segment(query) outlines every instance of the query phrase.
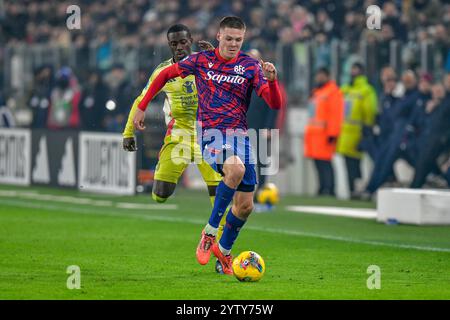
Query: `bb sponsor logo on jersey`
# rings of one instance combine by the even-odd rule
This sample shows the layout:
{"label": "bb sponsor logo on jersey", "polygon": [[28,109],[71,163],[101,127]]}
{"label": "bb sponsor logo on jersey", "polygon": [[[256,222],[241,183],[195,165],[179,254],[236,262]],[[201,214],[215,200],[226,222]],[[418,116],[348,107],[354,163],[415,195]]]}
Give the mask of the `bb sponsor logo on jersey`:
{"label": "bb sponsor logo on jersey", "polygon": [[242,84],[244,83],[246,79],[238,75],[230,75],[218,74],[213,71],[208,71],[205,80],[211,80],[216,82],[219,84],[224,82],[227,83],[238,84]]}

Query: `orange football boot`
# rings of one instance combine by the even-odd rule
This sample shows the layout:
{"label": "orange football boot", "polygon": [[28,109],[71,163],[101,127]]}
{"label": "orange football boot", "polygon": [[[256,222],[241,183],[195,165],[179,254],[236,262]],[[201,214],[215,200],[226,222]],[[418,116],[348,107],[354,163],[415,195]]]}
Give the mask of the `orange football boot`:
{"label": "orange football boot", "polygon": [[212,250],[214,254],[217,258],[221,266],[221,270],[223,274],[232,275],[233,275],[232,264],[233,259],[231,255],[224,255],[221,251],[219,247],[218,243],[214,242],[212,246]]}
{"label": "orange football boot", "polygon": [[207,264],[210,258],[211,250],[212,245],[215,243],[216,236],[208,235],[203,231],[202,230],[202,235],[199,243],[197,247],[196,254],[197,261],[202,265],[203,265]]}

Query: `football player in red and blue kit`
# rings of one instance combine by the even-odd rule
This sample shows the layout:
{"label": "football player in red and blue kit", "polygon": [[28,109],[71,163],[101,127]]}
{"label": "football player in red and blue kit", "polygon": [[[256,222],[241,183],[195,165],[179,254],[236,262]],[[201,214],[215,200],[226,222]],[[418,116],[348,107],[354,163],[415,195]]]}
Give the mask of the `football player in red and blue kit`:
{"label": "football player in red and blue kit", "polygon": [[[198,122],[201,127],[201,145],[204,157],[224,178],[217,187],[214,206],[209,221],[203,230],[196,254],[198,262],[203,265],[209,261],[211,250],[218,259],[223,273],[233,275],[231,249],[239,233],[253,209],[253,201],[256,182],[255,161],[252,155],[247,129],[246,114],[249,106],[252,90],[256,90],[257,94],[263,98],[272,109],[281,109],[282,99],[277,80],[277,71],[273,64],[268,62],[258,61],[240,51],[245,35],[245,23],[238,17],[228,16],[221,20],[217,38],[219,45],[215,51],[204,51],[192,55],[162,71],[153,81],[139,105],[134,117],[134,126],[139,130],[144,130],[145,110],[148,104],[168,80],[181,76],[195,75],[199,104],[197,115]],[[220,242],[215,243],[220,220],[232,200],[233,204],[226,217],[226,222]]]}

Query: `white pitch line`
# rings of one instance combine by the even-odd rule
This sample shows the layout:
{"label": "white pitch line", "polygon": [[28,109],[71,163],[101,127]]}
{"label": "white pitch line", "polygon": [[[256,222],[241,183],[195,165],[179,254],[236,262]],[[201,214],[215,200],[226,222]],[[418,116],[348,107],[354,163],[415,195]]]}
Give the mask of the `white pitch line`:
{"label": "white pitch line", "polygon": [[87,205],[102,206],[112,206],[114,202],[106,200],[95,200],[88,198],[68,196],[46,194],[34,192],[25,191],[25,192],[16,191],[0,190],[0,197],[18,197],[22,198],[29,199],[44,201],[50,201],[66,203],[81,204]]}
{"label": "white pitch line", "polygon": [[202,224],[205,220],[195,219],[188,219],[175,217],[163,216],[151,215],[143,213],[129,212],[125,212],[121,210],[114,208],[109,209],[106,211],[102,211],[101,209],[85,207],[74,207],[66,206],[62,207],[55,204],[55,205],[44,203],[38,203],[24,202],[17,200],[4,200],[3,203],[16,206],[37,209],[43,209],[55,211],[62,211],[79,214],[90,215],[98,215],[115,217],[126,218],[134,218],[153,221],[173,222],[180,223]]}
{"label": "white pitch line", "polygon": [[[115,209],[104,211],[100,209],[95,209],[64,206],[64,207],[42,203],[43,204],[28,203],[15,200],[7,200],[3,202],[16,206],[32,208],[40,208],[60,212],[62,211],[79,214],[98,215],[111,216],[125,218],[133,218],[152,221],[158,221],[178,223],[186,223],[199,225],[203,225],[206,221],[203,219],[182,218],[144,214],[133,212],[124,213],[120,211],[111,211]],[[324,239],[325,240],[337,241],[361,244],[376,246],[381,246],[390,247],[398,249],[409,249],[422,251],[441,252],[450,252],[450,248],[431,247],[397,243],[391,243],[378,241],[364,240],[346,237],[316,233],[305,232],[292,230],[251,226],[246,226],[246,229],[251,230],[271,233]]]}
{"label": "white pitch line", "polygon": [[286,209],[290,211],[305,213],[310,213],[326,215],[347,217],[367,219],[376,219],[377,215],[376,209],[358,208],[333,207],[317,206],[287,206]]}
{"label": "white pitch line", "polygon": [[390,243],[378,241],[356,239],[352,238],[330,235],[313,233],[291,230],[268,228],[250,227],[252,230],[276,233],[299,236],[312,237],[328,240],[341,241],[354,243],[371,245],[378,246],[387,246],[397,248],[418,250],[425,251],[446,252],[450,252],[450,248],[444,248],[424,246],[411,245],[407,244],[395,243]]}
{"label": "white pitch line", "polygon": [[130,209],[153,210],[157,209],[162,210],[175,210],[179,207],[175,204],[145,204],[133,203],[119,202],[119,203],[115,206],[119,208]]}
{"label": "white pitch line", "polygon": [[114,207],[126,209],[151,210],[175,210],[179,207],[175,204],[143,204],[123,202],[115,203],[109,200],[96,200],[89,198],[78,197],[46,194],[31,192],[26,191],[26,192],[3,190],[0,190],[0,197],[6,197],[8,198],[13,197],[29,199],[41,201],[51,201],[63,203],[67,203],[85,205],[89,205],[103,207]]}

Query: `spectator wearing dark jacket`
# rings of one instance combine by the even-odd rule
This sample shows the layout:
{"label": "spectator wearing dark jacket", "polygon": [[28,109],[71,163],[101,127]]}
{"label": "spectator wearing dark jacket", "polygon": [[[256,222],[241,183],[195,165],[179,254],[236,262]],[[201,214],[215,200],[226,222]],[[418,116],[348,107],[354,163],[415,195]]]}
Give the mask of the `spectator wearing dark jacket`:
{"label": "spectator wearing dark jacket", "polygon": [[107,104],[107,111],[105,115],[105,129],[110,132],[122,132],[126,122],[129,110],[129,106],[132,104],[134,95],[133,89],[128,80],[124,66],[120,64],[114,65],[109,74],[109,80],[108,84],[110,95]]}
{"label": "spectator wearing dark jacket", "polygon": [[433,98],[427,103],[425,111],[426,122],[423,129],[421,142],[419,146],[420,150],[418,153],[415,168],[415,172],[413,180],[410,186],[412,188],[419,188],[423,186],[429,173],[437,171],[437,160],[440,155],[450,148],[450,75],[447,75],[445,82],[448,87],[446,94],[445,87],[440,83],[433,85]]}
{"label": "spectator wearing dark jacket", "polygon": [[82,99],[80,107],[80,111],[82,123],[82,129],[90,131],[100,131],[104,130],[104,126],[103,122],[104,116],[107,110],[106,105],[109,95],[108,87],[103,83],[101,71],[91,71],[89,75],[87,82],[83,89]]}
{"label": "spectator wearing dark jacket", "polygon": [[29,95],[28,104],[32,111],[33,117],[31,126],[34,128],[45,128],[47,124],[48,111],[49,109],[51,98],[51,93],[54,87],[53,72],[52,67],[44,65],[36,69],[32,89]]}
{"label": "spectator wearing dark jacket", "polygon": [[387,141],[378,152],[384,156],[377,157],[374,163],[374,168],[368,184],[365,191],[365,195],[370,196],[392,175],[394,162],[400,158],[404,158],[412,164],[413,158],[410,152],[411,149],[406,147],[411,143],[406,138],[406,129],[412,112],[418,104],[425,103],[420,99],[421,94],[417,88],[417,78],[413,71],[406,71],[401,78],[406,90],[404,96],[396,102],[393,107],[392,114],[394,118],[394,125]]}
{"label": "spectator wearing dark jacket", "polygon": [[6,101],[4,100],[2,92],[0,90],[0,128],[5,127],[14,127],[15,125],[15,120],[13,115],[11,111],[6,104]]}
{"label": "spectator wearing dark jacket", "polygon": [[395,93],[397,86],[397,75],[392,67],[384,67],[381,72],[381,81],[383,88],[379,101],[378,113],[376,117],[375,125],[371,129],[364,137],[359,145],[361,149],[367,152],[373,160],[380,156],[380,151],[383,145],[387,143],[394,127],[395,121],[395,105],[400,98]]}

